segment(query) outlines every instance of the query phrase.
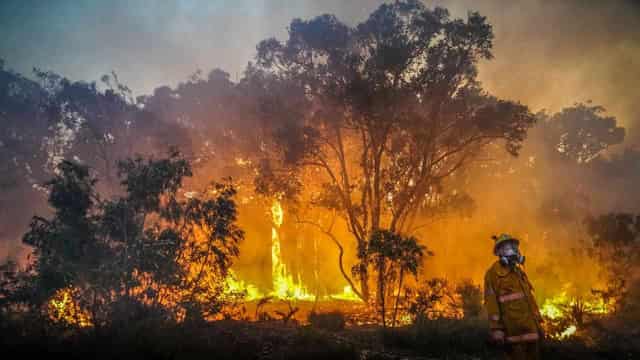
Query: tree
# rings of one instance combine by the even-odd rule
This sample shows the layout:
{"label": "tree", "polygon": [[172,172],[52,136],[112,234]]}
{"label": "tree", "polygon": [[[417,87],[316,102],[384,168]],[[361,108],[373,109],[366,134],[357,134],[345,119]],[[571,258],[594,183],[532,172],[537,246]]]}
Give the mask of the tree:
{"label": "tree", "polygon": [[[275,123],[274,140],[285,166],[290,169],[315,168],[314,178],[334,201],[329,205],[341,213],[358,249],[360,290],[354,289],[364,300],[369,298],[368,276],[369,260],[366,255],[367,241],[379,228],[403,233],[411,228],[417,213],[448,177],[468,163],[482,146],[501,140],[505,142],[507,151],[516,156],[528,128],[536,121],[526,106],[492,97],[482,90],[476,78],[478,61],[491,58],[493,31],[485,18],[474,12],[466,20],[452,19],[444,8],[427,9],[420,1],[408,0],[382,5],[364,22],[351,29],[332,15],[323,15],[307,21],[295,19],[291,22],[287,41],[265,40],[258,45],[257,64],[248,68],[247,75],[256,86],[262,86],[260,103],[263,116]],[[281,172],[291,179],[291,171]]]}
{"label": "tree", "polygon": [[625,128],[617,126],[615,117],[605,115],[605,108],[601,106],[582,103],[577,103],[571,107],[565,108],[561,111],[540,121],[545,142],[560,156],[580,164],[585,164],[600,156],[609,146],[622,143],[625,136]]}
{"label": "tree", "polygon": [[177,124],[165,124],[133,100],[129,89],[119,81],[116,74],[103,77],[101,83],[73,82],[57,74],[34,69],[34,81],[7,68],[0,68],[0,169],[0,186],[0,237],[17,240],[28,225],[30,217],[36,212],[41,213],[46,210],[46,194],[41,185],[55,174],[57,164],[64,159],[79,159],[90,165],[102,180],[98,185],[101,192],[118,190],[116,162],[137,153],[146,154],[170,144],[184,144],[183,133]]}
{"label": "tree", "polygon": [[[395,302],[392,319],[392,326],[395,326],[399,299],[402,288],[404,276],[407,273],[417,276],[418,269],[422,262],[423,255],[425,254],[425,247],[418,244],[417,239],[413,237],[404,237],[399,234],[384,230],[379,230],[373,233],[368,243],[367,254],[373,263],[377,273],[377,303],[381,316],[381,320],[384,328],[386,325],[386,301],[390,292],[389,289],[393,290],[397,282]],[[426,251],[426,255],[432,255],[431,251]]]}
{"label": "tree", "polygon": [[[130,89],[120,81],[116,73],[102,76],[100,84],[81,81],[73,82],[57,74],[36,69],[35,73],[46,95],[45,107],[50,118],[56,122],[56,135],[48,141],[48,151],[51,155],[50,166],[54,168],[59,158],[77,158],[91,165],[101,178],[104,186],[100,192],[115,191],[118,187],[117,162],[138,154],[149,154],[156,150],[172,146],[179,146],[188,151],[186,134],[178,124],[163,121],[157,116],[143,108],[142,104],[133,99]],[[101,91],[99,84],[106,88]]]}
{"label": "tree", "polygon": [[429,280],[417,289],[408,293],[409,303],[408,312],[412,317],[414,324],[419,324],[429,319],[447,317],[453,315],[451,312],[455,308],[456,300],[454,296],[454,290],[446,279],[442,278],[434,278]]}
{"label": "tree", "polygon": [[588,234],[592,241],[594,251],[593,253],[606,267],[609,273],[608,275],[614,277],[610,280],[625,281],[632,277],[633,269],[640,265],[640,256],[637,254],[640,249],[640,215],[636,215],[627,213],[608,213],[596,217],[592,216],[585,219],[585,223]]}
{"label": "tree", "polygon": [[189,142],[190,156],[197,160],[193,165],[202,168],[209,173],[215,171],[233,176],[236,181],[246,177],[250,183],[253,178],[242,171],[247,167],[244,161],[251,158],[250,154],[258,152],[263,139],[259,136],[262,132],[254,112],[250,111],[255,103],[252,88],[235,83],[230,80],[229,74],[219,69],[214,69],[205,77],[198,71],[187,80],[172,88],[165,86],[155,89],[153,95],[139,97],[139,103],[144,104],[144,108],[165,123],[178,127],[188,134]]}
{"label": "tree", "polygon": [[46,171],[47,155],[43,148],[44,139],[49,136],[51,123],[43,109],[46,98],[45,93],[37,82],[32,81],[17,73],[5,68],[0,68],[0,137],[0,212],[0,238],[7,239],[17,239],[28,224],[28,220],[35,210],[45,205],[44,198],[36,189],[38,184],[49,176]]}
{"label": "tree", "polygon": [[119,162],[119,174],[125,195],[103,200],[95,190],[96,181],[87,165],[64,160],[58,166],[59,174],[45,185],[49,190],[49,203],[55,211],[52,219],[34,217],[29,230],[24,237],[24,242],[34,247],[36,259],[33,265],[32,301],[38,308],[61,289],[71,289],[79,307],[88,311],[92,324],[99,328],[113,320],[113,312],[122,301],[134,303],[144,307],[165,309],[174,317],[184,316],[188,319],[204,318],[216,314],[223,304],[222,294],[224,279],[234,257],[238,256],[238,243],[243,237],[243,231],[236,226],[235,189],[229,184],[213,183],[205,192],[206,196],[180,199],[179,192],[184,178],[192,176],[190,164],[173,150],[167,158],[146,160],[140,157]]}

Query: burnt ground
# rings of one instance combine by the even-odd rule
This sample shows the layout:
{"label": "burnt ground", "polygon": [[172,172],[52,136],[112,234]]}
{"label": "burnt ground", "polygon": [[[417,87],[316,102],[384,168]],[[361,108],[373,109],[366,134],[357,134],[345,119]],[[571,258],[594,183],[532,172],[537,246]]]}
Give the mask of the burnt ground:
{"label": "burnt ground", "polygon": [[[499,358],[499,351],[485,343],[486,335],[483,321],[434,321],[419,327],[414,326],[388,330],[375,326],[357,326],[339,329],[321,325],[301,325],[279,321],[251,322],[228,320],[199,324],[166,325],[149,323],[136,323],[109,329],[79,331],[75,330],[21,328],[4,324],[0,343],[4,353],[20,356],[39,356],[56,354],[68,359],[90,358],[101,359],[123,359],[135,357],[141,359],[306,359],[494,359]],[[547,342],[543,348],[543,359],[629,359],[640,358],[640,352],[613,346],[608,347],[577,340],[558,342]]]}

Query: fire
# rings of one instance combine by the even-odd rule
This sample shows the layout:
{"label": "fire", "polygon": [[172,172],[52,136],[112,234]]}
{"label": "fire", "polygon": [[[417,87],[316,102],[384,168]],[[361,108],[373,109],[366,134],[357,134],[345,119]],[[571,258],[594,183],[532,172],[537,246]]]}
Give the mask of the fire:
{"label": "fire", "polygon": [[[561,325],[560,329],[555,329],[556,331],[548,333],[550,337],[560,340],[574,336],[578,331],[584,320],[587,316],[602,315],[609,313],[612,305],[605,302],[602,298],[594,297],[588,299],[579,297],[569,296],[564,289],[561,293],[554,297],[546,299],[540,309],[541,315],[547,319],[549,323]],[[563,287],[567,288],[571,285],[568,284]]]}
{"label": "fire", "polygon": [[73,326],[86,327],[92,326],[91,318],[87,311],[81,309],[74,298],[77,292],[77,290],[73,288],[64,288],[58,290],[49,301],[48,306],[48,313],[51,320],[55,322]]}
{"label": "fire", "polygon": [[246,283],[245,281],[238,279],[234,272],[231,269],[225,280],[225,294],[244,294],[244,299],[250,301],[257,300],[264,297],[264,295],[255,285]]}
{"label": "fire", "polygon": [[[271,261],[272,288],[265,291],[250,283],[240,279],[232,269],[227,272],[224,279],[222,295],[233,301],[241,299],[248,302],[257,301],[269,297],[280,299],[301,301],[332,300],[358,303],[362,302],[349,285],[344,286],[342,292],[323,296],[310,292],[302,280],[301,273],[292,274],[287,267],[282,257],[281,251],[280,228],[284,222],[284,211],[279,200],[274,200],[270,208],[270,215],[272,223],[271,236]],[[89,327],[94,325],[89,312],[81,308],[78,303],[79,295],[78,290],[74,288],[65,288],[57,291],[48,304],[48,314],[51,319],[56,322],[79,327]],[[158,286],[147,274],[137,272],[135,276],[141,283],[131,290],[132,295],[141,298],[143,302],[151,301],[143,296],[147,288],[163,293],[161,304],[169,308],[176,306],[180,294],[173,288]],[[204,282],[213,289],[215,285],[215,278],[219,273],[204,271]],[[189,278],[193,278],[200,274],[201,267],[196,264],[190,264],[182,263],[189,269],[188,274]],[[196,231],[196,237],[204,239],[205,235],[200,233],[203,229]],[[178,316],[179,320],[183,316]]]}
{"label": "fire", "polygon": [[352,288],[348,285],[347,285],[343,287],[343,292],[338,294],[332,295],[330,297],[337,300],[352,301],[361,301],[359,297],[354,293]]}
{"label": "fire", "polygon": [[558,338],[561,339],[567,338],[575,334],[577,330],[576,326],[572,325],[571,325],[560,334]]}
{"label": "fire", "polygon": [[236,157],[235,160],[236,165],[241,166],[239,167],[244,167],[248,166],[252,164],[252,161],[241,157]]}
{"label": "fire", "polygon": [[[318,295],[310,293],[307,288],[303,283],[299,272],[295,279],[288,271],[281,257],[281,247],[279,233],[279,228],[283,225],[284,213],[280,201],[274,200],[271,209],[272,220],[273,224],[272,231],[272,245],[271,249],[272,259],[272,278],[273,288],[270,295],[281,299],[314,300]],[[349,301],[362,301],[353,291],[353,289],[348,285],[343,288],[342,293],[328,295],[325,299],[331,299]]]}
{"label": "fire", "polygon": [[[234,272],[230,271],[225,280],[225,293],[230,294],[245,293],[244,300],[251,301],[259,300],[268,296],[279,299],[283,299],[307,301],[314,301],[318,295],[310,292],[302,280],[300,273],[295,275],[291,274],[283,260],[281,252],[281,244],[279,230],[284,222],[284,212],[281,202],[275,199],[270,208],[270,212],[272,224],[271,235],[271,263],[272,289],[264,294],[259,288],[254,285],[238,279]],[[333,294],[322,297],[323,300],[336,300],[357,302],[361,301],[350,286],[346,285],[341,293]]]}
{"label": "fire", "polygon": [[560,304],[566,304],[569,300],[566,295],[566,292],[564,292],[559,295],[553,298],[546,299],[543,305],[540,310],[542,316],[546,317],[553,320],[561,318],[563,316],[563,312],[561,310],[558,306]]}
{"label": "fire", "polygon": [[279,233],[278,231],[283,222],[284,214],[281,204],[275,199],[271,207],[271,212],[273,224],[271,237],[272,241],[271,251],[272,263],[272,281],[273,291],[272,295],[279,298],[294,298],[300,300],[313,300],[314,297],[301,282],[299,272],[295,281],[293,277],[288,271],[286,266],[283,262],[281,256],[281,247]]}

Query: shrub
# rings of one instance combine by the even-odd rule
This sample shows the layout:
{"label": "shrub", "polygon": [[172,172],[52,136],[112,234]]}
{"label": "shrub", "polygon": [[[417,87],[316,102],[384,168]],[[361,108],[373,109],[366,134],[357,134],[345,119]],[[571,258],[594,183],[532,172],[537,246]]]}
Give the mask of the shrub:
{"label": "shrub", "polygon": [[333,311],[325,313],[317,313],[314,311],[310,312],[308,317],[308,321],[311,325],[313,327],[331,331],[339,331],[345,329],[345,316],[342,312],[335,310],[337,311]]}
{"label": "shrub", "polygon": [[470,280],[468,279],[459,284],[456,288],[456,292],[460,297],[461,305],[464,318],[475,318],[479,317],[483,309],[483,298],[480,286],[475,284]]}

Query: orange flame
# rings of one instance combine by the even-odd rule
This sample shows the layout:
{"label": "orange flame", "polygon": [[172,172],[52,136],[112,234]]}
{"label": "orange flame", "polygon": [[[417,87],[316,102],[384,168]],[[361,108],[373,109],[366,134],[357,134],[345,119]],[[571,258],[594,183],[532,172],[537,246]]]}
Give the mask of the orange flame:
{"label": "orange flame", "polygon": [[93,325],[91,318],[88,312],[80,307],[74,297],[77,297],[77,290],[73,288],[64,288],[57,291],[48,302],[48,313],[51,320],[55,322],[72,326],[89,327]]}

